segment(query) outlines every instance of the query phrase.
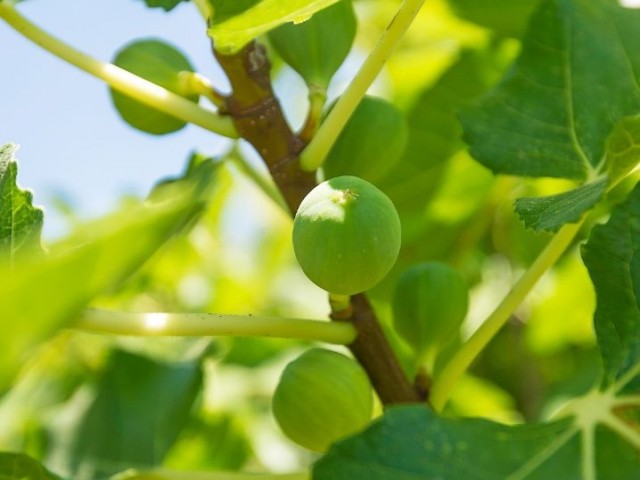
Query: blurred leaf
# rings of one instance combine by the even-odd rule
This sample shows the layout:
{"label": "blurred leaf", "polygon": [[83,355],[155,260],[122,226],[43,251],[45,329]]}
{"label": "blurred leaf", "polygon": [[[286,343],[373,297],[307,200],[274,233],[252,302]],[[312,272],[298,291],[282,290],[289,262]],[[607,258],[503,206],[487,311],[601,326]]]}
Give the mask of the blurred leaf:
{"label": "blurred leaf", "polygon": [[640,186],[637,186],[625,203],[615,207],[608,222],[593,228],[588,243],[583,247],[582,255],[595,287],[597,299],[597,306],[594,319],[596,333],[604,367],[603,388],[608,386],[629,372],[639,373],[640,357],[640,283]]}
{"label": "blurred leaf", "polygon": [[169,11],[176,7],[179,3],[190,0],[144,0],[147,6],[151,8],[162,8],[166,11]]}
{"label": "blurred leaf", "polygon": [[51,256],[39,262],[24,262],[12,272],[0,268],[0,319],[4,333],[0,338],[0,385],[10,379],[25,350],[47,335],[64,326],[96,295],[114,289],[134,272],[157,250],[173,236],[190,224],[203,210],[213,184],[217,165],[210,161],[207,166],[186,177],[184,181],[165,186],[161,194],[157,193],[152,201],[129,207],[124,211],[87,225],[67,239],[51,247]]}
{"label": "blurred leaf", "polygon": [[186,423],[195,400],[202,386],[202,371],[198,361],[176,364],[166,364],[120,350],[114,350],[89,399],[81,398],[81,402],[71,402],[68,406],[66,423],[59,427],[61,432],[54,436],[53,449],[50,455],[51,462],[77,480],[83,479],[102,478],[118,472],[130,466],[149,468],[158,466]]}
{"label": "blurred leaf", "polygon": [[55,475],[42,466],[39,462],[26,455],[18,453],[12,453],[0,452],[0,480],[61,480],[61,477]]}
{"label": "blurred leaf", "polygon": [[471,22],[475,23],[493,30],[500,35],[517,37],[522,34],[532,13],[541,2],[541,0],[448,0],[454,12],[460,17]]}
{"label": "blurred leaf", "polygon": [[213,20],[208,32],[213,40],[215,49],[224,54],[232,54],[238,51],[253,39],[287,22],[301,23],[307,20],[315,13],[335,3],[338,0],[289,0],[285,2],[278,0],[211,0],[214,10]]}
{"label": "blurred leaf", "polygon": [[20,189],[16,183],[18,166],[14,156],[18,146],[10,143],[0,146],[0,264],[11,264],[16,255],[42,251],[40,241],[43,219],[43,214],[42,210],[33,206],[31,192]]}
{"label": "blurred leaf", "polygon": [[269,39],[280,56],[296,71],[301,75],[307,84],[326,89],[331,79],[349,53],[356,33],[357,21],[351,0],[341,0],[333,5],[313,15],[308,21],[298,24],[287,23],[269,32]]}
{"label": "blurred leaf", "polygon": [[495,172],[525,176],[547,176],[583,180],[596,171],[604,155],[605,141],[617,121],[624,116],[635,113],[640,109],[640,89],[638,85],[640,68],[640,31],[637,27],[640,17],[640,11],[624,9],[611,0],[548,0],[533,17],[530,29],[523,39],[522,53],[512,69],[499,86],[475,106],[464,111],[462,117],[466,139],[475,158]]}
{"label": "blurred leaf", "polygon": [[242,425],[239,417],[226,412],[217,415],[213,418],[199,419],[193,422],[185,428],[175,446],[164,463],[167,468],[174,468],[184,470],[239,470],[247,461],[252,453],[251,441]]}
{"label": "blurred leaf", "polygon": [[526,227],[538,231],[558,231],[565,223],[577,223],[584,213],[591,209],[604,195],[608,182],[608,177],[603,177],[591,183],[585,184],[573,190],[545,197],[528,197],[520,198],[515,201],[515,210]]}

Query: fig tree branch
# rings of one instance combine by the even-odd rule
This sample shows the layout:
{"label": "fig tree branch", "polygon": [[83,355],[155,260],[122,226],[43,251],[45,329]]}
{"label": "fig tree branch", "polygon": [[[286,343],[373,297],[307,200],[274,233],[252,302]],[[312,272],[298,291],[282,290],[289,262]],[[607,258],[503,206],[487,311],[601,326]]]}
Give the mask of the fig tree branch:
{"label": "fig tree branch", "polygon": [[[250,142],[263,159],[287,203],[291,213],[295,214],[301,201],[316,186],[315,173],[301,170],[299,154],[306,144],[291,130],[285,119],[279,103],[275,97],[271,86],[269,62],[263,47],[253,41],[236,54],[224,55],[214,51],[217,59],[227,75],[232,86],[232,92],[227,101],[227,110],[233,119],[237,130],[243,138]],[[351,307],[331,317],[335,320],[352,323],[357,332],[357,338],[348,346],[367,372],[378,395],[384,404],[419,402],[420,397],[404,373],[379,324],[374,311],[364,295],[353,296]]]}

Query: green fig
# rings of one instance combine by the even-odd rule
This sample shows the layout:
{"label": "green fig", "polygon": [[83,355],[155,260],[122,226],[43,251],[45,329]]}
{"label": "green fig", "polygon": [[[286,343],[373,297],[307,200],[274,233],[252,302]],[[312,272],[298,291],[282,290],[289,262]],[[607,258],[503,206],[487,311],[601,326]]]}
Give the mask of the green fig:
{"label": "green fig", "polygon": [[323,453],[334,442],[364,428],[371,420],[373,408],[372,390],[366,373],[357,362],[339,353],[314,347],[287,365],[282,374],[273,398],[273,413],[281,429],[291,440],[308,449]]}
{"label": "green fig", "polygon": [[[173,47],[161,41],[150,39],[146,39],[130,43],[117,53],[114,63],[118,66],[167,89],[174,93],[184,96],[192,101],[197,102],[199,97],[185,90],[185,83],[181,79],[181,72],[193,72],[193,68],[184,55]],[[186,122],[147,106],[127,96],[112,89],[111,93],[114,104],[123,119],[133,127],[148,133],[159,135],[175,132],[185,126]]]}
{"label": "green fig", "polygon": [[401,158],[408,140],[408,124],[403,113],[392,104],[384,99],[368,96],[363,98],[351,116],[325,160],[323,167],[325,178],[330,178],[342,175],[355,175],[372,182],[376,182],[389,173]]}
{"label": "green fig", "polygon": [[299,24],[287,23],[269,32],[269,40],[282,59],[301,75],[307,84],[326,90],[332,77],[346,58],[351,48],[356,32],[356,18],[351,0],[341,0],[333,5],[318,12],[308,20]]}
{"label": "green fig", "polygon": [[402,274],[397,283],[392,302],[394,328],[402,338],[410,344],[418,356],[433,361],[434,355],[455,338],[466,315],[468,307],[468,288],[463,278],[458,272],[447,265],[439,262],[425,262],[410,267]]}
{"label": "green fig", "polygon": [[399,216],[391,200],[375,186],[364,180],[350,175],[331,179],[318,185],[304,198],[295,216],[293,227],[293,246],[297,260],[308,278],[322,288],[333,294],[350,295],[368,290],[384,278],[395,263],[401,246],[401,228]]}

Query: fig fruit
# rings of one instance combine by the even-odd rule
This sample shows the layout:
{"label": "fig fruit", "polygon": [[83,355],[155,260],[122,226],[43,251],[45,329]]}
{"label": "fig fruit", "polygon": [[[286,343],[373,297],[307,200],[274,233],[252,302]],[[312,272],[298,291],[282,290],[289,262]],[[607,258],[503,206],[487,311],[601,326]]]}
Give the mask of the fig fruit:
{"label": "fig fruit", "polygon": [[314,347],[287,365],[282,374],[273,397],[273,413],[281,429],[291,440],[308,449],[323,453],[332,443],[365,427],[372,417],[373,403],[372,391],[367,375],[360,365],[353,360],[339,353]]}
{"label": "fig fruit", "polygon": [[437,353],[456,337],[460,326],[466,315],[468,307],[468,289],[464,280],[458,272],[447,265],[439,262],[425,262],[410,267],[400,276],[395,289],[392,303],[395,329],[403,339],[407,341],[418,355],[433,360]]}
{"label": "fig fruit", "polygon": [[332,77],[346,58],[351,48],[356,32],[356,18],[351,0],[342,0],[322,10],[315,14],[308,20],[299,24],[287,23],[271,31],[268,35],[272,45],[283,60],[302,76],[307,84],[326,90]]}
{"label": "fig fruit", "polygon": [[[150,39],[146,39],[130,43],[117,53],[113,62],[118,66],[145,79],[163,87],[192,101],[197,102],[198,96],[185,91],[184,84],[180,78],[181,72],[193,72],[193,68],[184,55],[173,47],[161,41]],[[184,127],[186,122],[147,106],[130,97],[111,89],[112,99],[117,110],[123,119],[133,127],[148,133],[160,135],[174,132]]]}
{"label": "fig fruit", "polygon": [[403,153],[408,140],[408,124],[403,113],[392,104],[384,99],[368,96],[363,98],[350,118],[329,153],[323,165],[325,178],[330,178],[342,175],[351,175],[358,176],[372,182],[376,182],[389,173],[399,161]]}
{"label": "fig fruit", "polygon": [[351,295],[368,290],[385,277],[394,264],[399,252],[401,243],[401,229],[399,216],[391,200],[375,186],[365,180],[352,176],[341,176],[326,181],[318,185],[303,199],[294,219],[293,230],[293,245],[296,257],[303,271],[311,281],[331,293],[341,295]]}

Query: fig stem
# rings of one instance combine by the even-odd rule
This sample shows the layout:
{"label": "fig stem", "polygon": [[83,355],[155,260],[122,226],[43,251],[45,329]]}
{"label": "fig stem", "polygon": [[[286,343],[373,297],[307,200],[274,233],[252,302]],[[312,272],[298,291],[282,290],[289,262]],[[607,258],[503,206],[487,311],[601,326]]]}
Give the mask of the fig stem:
{"label": "fig stem", "polygon": [[204,96],[214,104],[220,111],[224,110],[226,103],[224,95],[216,90],[210,80],[206,77],[196,72],[186,71],[182,71],[179,75],[180,81],[184,89],[183,93],[186,95],[196,94]]}
{"label": "fig stem", "polygon": [[325,88],[309,85],[309,110],[304,124],[298,135],[304,142],[309,142],[315,134],[320,124],[322,113],[327,97]]}
{"label": "fig stem", "polygon": [[584,222],[585,216],[578,223],[564,225],[549,242],[529,268],[516,283],[497,307],[467,341],[462,346],[449,361],[434,381],[430,396],[430,402],[435,411],[441,412],[460,378],[466,371],[472,363],[505,324],[545,272],[552,267],[573,241]]}
{"label": "fig stem", "polygon": [[137,100],[142,103],[187,122],[192,123],[214,133],[231,138],[238,138],[238,134],[230,118],[205,109],[193,102],[110,63],[100,61],[78,50],[46,32],[20,14],[16,8],[6,2],[0,2],[0,17],[9,25],[26,38],[68,63],[102,80],[114,89]]}
{"label": "fig stem", "polygon": [[300,159],[301,168],[306,171],[314,171],[321,166],[343,128],[365,94],[384,66],[418,13],[425,0],[404,0],[400,7],[373,49],[347,88],[338,100],[325,120],[320,126],[313,138],[301,154]]}
{"label": "fig stem", "polygon": [[111,311],[96,309],[86,309],[73,327],[88,332],[128,336],[251,336],[311,340],[343,345],[353,342],[356,337],[356,329],[350,324],[307,319],[272,317],[257,315],[237,315],[202,313],[139,313]]}

